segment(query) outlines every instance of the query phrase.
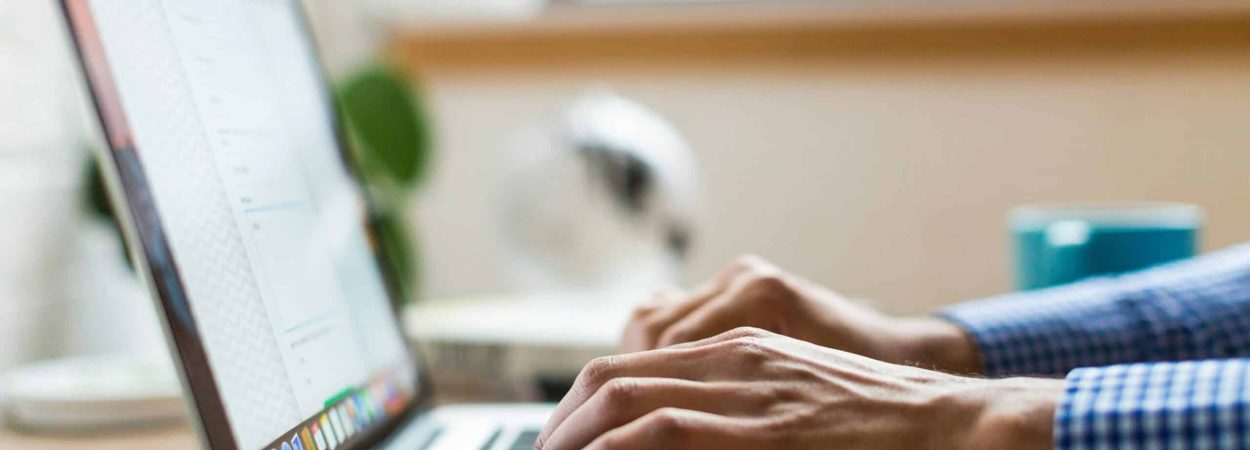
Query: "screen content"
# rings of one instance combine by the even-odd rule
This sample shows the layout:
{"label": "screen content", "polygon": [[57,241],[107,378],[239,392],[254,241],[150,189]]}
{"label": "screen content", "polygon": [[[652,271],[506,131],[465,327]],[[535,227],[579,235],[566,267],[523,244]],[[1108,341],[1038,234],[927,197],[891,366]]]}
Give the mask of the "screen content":
{"label": "screen content", "polygon": [[[365,203],[341,158],[332,120],[332,108],[298,4],[293,0],[68,0],[68,5],[112,148],[134,150],[146,177],[235,439],[240,448],[333,449],[387,415],[396,413],[412,394],[413,369],[364,225]],[[100,93],[113,88],[115,98]]]}

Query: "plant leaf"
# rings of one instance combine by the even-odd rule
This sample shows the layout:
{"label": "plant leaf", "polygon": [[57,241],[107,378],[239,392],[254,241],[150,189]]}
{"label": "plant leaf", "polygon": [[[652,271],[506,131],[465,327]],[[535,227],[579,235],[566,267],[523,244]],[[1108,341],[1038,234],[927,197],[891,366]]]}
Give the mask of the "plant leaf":
{"label": "plant leaf", "polygon": [[420,184],[425,175],[430,145],[430,134],[426,115],[407,80],[399,71],[380,65],[373,65],[349,78],[339,89],[340,102],[354,136],[362,145],[354,146],[358,157],[362,159],[361,167],[371,171],[370,175],[380,174],[389,178],[392,183],[408,188],[413,188]]}

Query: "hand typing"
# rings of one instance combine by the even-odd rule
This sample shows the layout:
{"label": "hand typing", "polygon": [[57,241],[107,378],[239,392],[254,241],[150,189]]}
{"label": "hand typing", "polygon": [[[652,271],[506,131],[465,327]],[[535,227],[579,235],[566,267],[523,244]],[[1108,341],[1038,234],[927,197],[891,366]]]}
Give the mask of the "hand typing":
{"label": "hand typing", "polygon": [[982,370],[975,344],[955,325],[936,318],[898,318],[889,316],[848,300],[833,292],[801,277],[788,273],[757,257],[748,256],[740,258],[704,285],[690,292],[668,289],[657,293],[651,302],[637,309],[625,331],[621,350],[627,353],[654,349],[710,337],[737,327],[756,327],[817,344],[888,362],[918,365],[955,373],[977,374]]}
{"label": "hand typing", "polygon": [[570,393],[560,403],[535,446],[539,450],[612,449],[900,449],[1023,449],[1050,449],[1054,408],[1063,391],[1063,381],[1030,379],[989,380],[961,377],[909,366],[891,364],[756,329],[741,328],[697,342],[595,360],[582,371]]}

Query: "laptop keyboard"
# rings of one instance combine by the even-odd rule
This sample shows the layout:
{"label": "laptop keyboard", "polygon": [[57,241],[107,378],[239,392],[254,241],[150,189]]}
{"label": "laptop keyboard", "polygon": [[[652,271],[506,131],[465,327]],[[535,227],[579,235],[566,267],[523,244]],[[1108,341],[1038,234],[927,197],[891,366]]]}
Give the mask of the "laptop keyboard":
{"label": "laptop keyboard", "polygon": [[438,428],[426,438],[425,442],[418,448],[421,450],[427,450],[433,446],[433,445],[442,434],[444,429]]}
{"label": "laptop keyboard", "polygon": [[[503,448],[507,450],[533,450],[535,442],[541,431],[537,429],[525,429],[519,433],[509,446]],[[502,428],[497,428],[480,448],[480,450],[491,450],[504,432]],[[430,449],[442,434],[443,429],[439,428],[433,432],[419,448],[425,450]]]}
{"label": "laptop keyboard", "polygon": [[539,430],[531,429],[529,430],[523,430],[512,443],[508,450],[533,450],[535,442],[541,431]]}
{"label": "laptop keyboard", "polygon": [[498,439],[502,433],[502,428],[497,428],[480,448],[480,450],[490,450]]}

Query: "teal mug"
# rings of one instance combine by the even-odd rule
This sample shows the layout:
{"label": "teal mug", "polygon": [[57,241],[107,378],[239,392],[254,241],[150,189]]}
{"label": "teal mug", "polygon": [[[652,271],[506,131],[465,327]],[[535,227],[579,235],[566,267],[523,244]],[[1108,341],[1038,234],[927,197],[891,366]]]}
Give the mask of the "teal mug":
{"label": "teal mug", "polygon": [[1017,287],[1023,291],[1069,283],[1093,276],[1128,272],[1195,256],[1204,212],[1197,206],[1180,203],[1118,203],[1096,204],[1022,205],[1011,211],[1008,220],[1014,244]]}

